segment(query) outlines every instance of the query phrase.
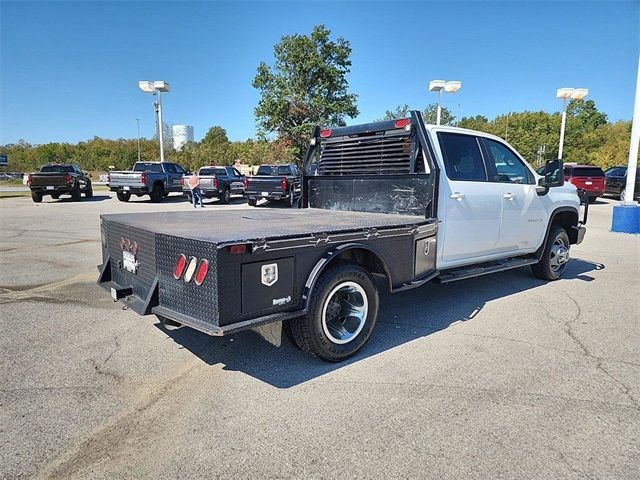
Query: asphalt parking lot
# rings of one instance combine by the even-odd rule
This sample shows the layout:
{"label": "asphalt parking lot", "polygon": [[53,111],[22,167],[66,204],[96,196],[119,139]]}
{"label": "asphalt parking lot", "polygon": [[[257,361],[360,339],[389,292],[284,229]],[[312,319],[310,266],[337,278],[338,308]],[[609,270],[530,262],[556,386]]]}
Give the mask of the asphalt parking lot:
{"label": "asphalt parking lot", "polygon": [[[140,317],[116,304],[95,284],[100,256],[99,213],[192,209],[176,196],[160,206],[141,199],[124,204],[99,191],[92,201],[75,202],[47,200],[37,205],[27,198],[0,199],[0,210],[0,478],[426,478],[640,478],[640,237],[609,232],[613,199],[592,204],[585,243],[571,249],[573,258],[562,280],[548,285],[521,269],[446,285],[431,284],[413,291],[383,296],[379,322],[369,344],[353,359],[337,366],[316,361],[286,343],[276,350],[251,332],[216,339],[188,329],[165,331],[153,317]],[[213,205],[206,207],[238,210],[250,207],[236,199],[229,206]]]}

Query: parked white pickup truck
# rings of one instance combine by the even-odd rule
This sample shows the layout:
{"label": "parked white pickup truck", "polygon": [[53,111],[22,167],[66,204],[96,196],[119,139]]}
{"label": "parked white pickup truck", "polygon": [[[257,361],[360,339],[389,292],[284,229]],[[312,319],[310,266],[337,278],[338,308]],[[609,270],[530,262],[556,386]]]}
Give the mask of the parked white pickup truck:
{"label": "parked white pickup truck", "polygon": [[564,183],[562,160],[550,161],[540,177],[508,143],[497,137],[472,130],[426,125],[418,111],[409,118],[345,127],[315,129],[303,167],[301,209],[254,209],[242,215],[225,211],[102,215],[103,255],[99,283],[139,314],[156,314],[166,326],[188,326],[211,335],[223,335],[252,328],[278,346],[282,329],[296,346],[326,361],[340,361],[356,353],[368,340],[378,316],[378,285],[372,276],[380,276],[391,292],[418,287],[431,280],[449,282],[528,265],[537,277],[547,280],[559,279],[568,263],[570,247],[584,240],[588,203],[581,221],[579,212],[581,204],[575,185]]}

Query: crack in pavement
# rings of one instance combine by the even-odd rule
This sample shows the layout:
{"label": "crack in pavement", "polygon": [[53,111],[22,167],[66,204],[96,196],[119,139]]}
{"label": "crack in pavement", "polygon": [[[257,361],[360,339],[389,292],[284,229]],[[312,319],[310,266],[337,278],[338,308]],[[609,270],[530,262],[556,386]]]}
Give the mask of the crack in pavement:
{"label": "crack in pavement", "polygon": [[[106,365],[112,357],[120,348],[120,342],[117,334],[114,338],[114,348],[110,351],[105,359],[101,362],[99,362],[95,359],[91,358],[89,360],[92,365],[94,369],[98,374],[105,375],[111,378],[117,382],[120,382],[123,378],[121,375],[105,368]],[[123,335],[126,333],[124,331]]]}
{"label": "crack in pavement", "polygon": [[[573,328],[574,323],[579,320],[583,314],[582,309],[577,300],[571,294],[561,289],[557,290],[564,295],[574,304],[576,311],[572,318],[565,320],[555,317],[545,306],[541,301],[540,306],[545,312],[548,318],[557,322],[561,325],[563,330],[573,342],[580,350],[582,355],[595,361],[594,367],[608,378],[614,382],[623,395],[627,397],[636,410],[640,411],[640,402],[636,399],[632,393],[632,389],[621,380],[616,377],[604,367],[603,363],[606,361],[616,362],[613,360],[598,356],[590,352],[588,348],[577,335]],[[525,296],[529,295],[534,298],[538,296],[530,292],[523,291],[500,279],[492,278],[493,281],[504,285],[510,288],[516,293],[520,293]],[[619,362],[630,365],[638,366],[630,362]]]}

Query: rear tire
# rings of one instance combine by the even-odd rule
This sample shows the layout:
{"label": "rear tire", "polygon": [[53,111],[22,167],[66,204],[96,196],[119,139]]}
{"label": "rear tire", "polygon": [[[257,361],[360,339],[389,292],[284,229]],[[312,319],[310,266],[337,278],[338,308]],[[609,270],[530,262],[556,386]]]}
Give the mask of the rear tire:
{"label": "rear tire", "polygon": [[160,203],[162,200],[164,195],[164,191],[163,187],[157,184],[155,185],[154,185],[150,194],[150,198],[152,203]]}
{"label": "rear tire", "polygon": [[589,195],[588,200],[590,204],[596,203],[594,202],[596,201],[598,197],[596,196],[590,196]]}
{"label": "rear tire", "polygon": [[552,281],[558,280],[562,275],[570,258],[569,255],[570,243],[569,238],[564,228],[555,225],[551,230],[544,249],[542,257],[539,262],[531,266],[533,275],[543,280]]}
{"label": "rear tire", "polygon": [[81,200],[81,192],[79,184],[76,183],[76,184],[71,192],[71,197],[74,202],[82,201]]}
{"label": "rear tire", "polygon": [[117,192],[117,197],[119,201],[124,202],[128,202],[130,199],[131,195],[130,193],[122,192]]}
{"label": "rear tire", "polygon": [[248,205],[252,207],[256,207],[257,205],[257,201],[258,200],[249,198],[248,201]]}
{"label": "rear tire", "polygon": [[43,198],[42,194],[41,193],[32,191],[31,194],[32,199],[34,203],[41,203]]}
{"label": "rear tire", "polygon": [[93,196],[93,191],[91,182],[88,182],[85,191],[85,198],[92,198]]}
{"label": "rear tire", "polygon": [[377,319],[379,299],[376,285],[369,272],[356,264],[340,264],[322,273],[313,289],[307,315],[289,321],[295,344],[305,351],[327,362],[339,362],[351,357],[368,341]]}

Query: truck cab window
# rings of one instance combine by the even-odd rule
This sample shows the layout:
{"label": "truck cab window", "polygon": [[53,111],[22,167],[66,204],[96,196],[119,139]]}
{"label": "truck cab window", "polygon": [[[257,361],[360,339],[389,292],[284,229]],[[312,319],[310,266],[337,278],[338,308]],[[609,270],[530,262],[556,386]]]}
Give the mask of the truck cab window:
{"label": "truck cab window", "polygon": [[530,184],[534,183],[533,178],[529,171],[522,161],[506,146],[499,142],[485,138],[484,141],[490,155],[490,159],[495,169],[493,173],[493,181],[504,183],[511,183]]}
{"label": "truck cab window", "polygon": [[486,181],[487,177],[485,168],[479,145],[476,137],[469,135],[439,132],[438,136],[443,155],[447,177],[452,180],[471,181]]}
{"label": "truck cab window", "polygon": [[292,168],[288,166],[279,166],[277,171],[277,175],[294,175],[292,172]]}
{"label": "truck cab window", "polygon": [[165,165],[167,173],[173,174],[178,173],[174,164],[173,164],[168,163]]}

